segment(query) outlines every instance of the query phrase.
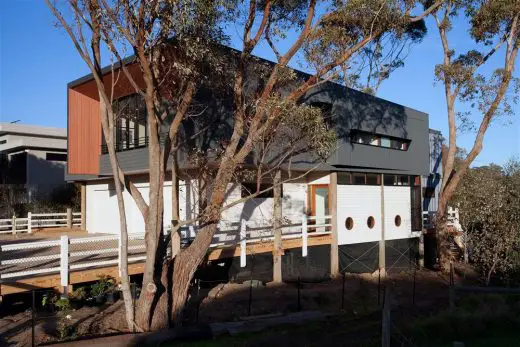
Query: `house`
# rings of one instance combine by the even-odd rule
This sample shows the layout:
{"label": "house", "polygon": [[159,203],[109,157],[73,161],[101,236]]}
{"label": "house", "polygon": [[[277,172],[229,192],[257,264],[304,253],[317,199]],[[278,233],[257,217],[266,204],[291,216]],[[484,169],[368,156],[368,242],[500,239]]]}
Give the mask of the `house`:
{"label": "house", "polygon": [[0,153],[2,164],[0,184],[7,185],[23,189],[26,202],[46,197],[56,188],[65,184],[65,173],[67,158],[67,140],[66,129],[8,123],[0,123]]}
{"label": "house", "polygon": [[424,219],[424,227],[428,228],[432,227],[433,218],[437,210],[441,184],[442,182],[442,169],[443,171],[442,153],[443,143],[444,139],[440,131],[431,129],[429,131],[429,150],[430,152],[429,157],[430,159],[428,175],[422,177],[423,193],[423,209],[425,218]]}
{"label": "house", "polygon": [[[332,83],[324,83],[307,93],[304,102],[322,108],[330,117],[329,125],[337,132],[337,150],[320,166],[300,179],[283,184],[282,213],[292,226],[284,229],[284,233],[300,230],[304,219],[310,218],[315,224],[314,232],[327,229],[337,236],[337,248],[332,250],[330,244],[310,246],[307,257],[301,249],[286,249],[282,259],[286,270],[283,278],[295,277],[294,272],[313,274],[331,273],[331,259],[339,258],[339,271],[372,272],[382,266],[389,270],[409,269],[417,260],[419,239],[422,229],[422,177],[429,174],[429,125],[428,114]],[[97,91],[92,76],[88,75],[68,83],[68,152],[67,179],[82,184],[83,207],[88,233],[119,233],[119,226],[116,196],[111,180],[111,168],[101,131]],[[129,86],[124,76],[120,76],[114,89],[116,102],[127,109],[118,119],[114,136],[120,166],[134,181],[145,197],[149,193],[146,175],[148,162],[146,117],[142,99]],[[272,192],[236,205],[222,212],[221,230],[227,231],[215,236],[215,244],[226,245],[239,243],[240,224],[243,219],[247,224],[249,238],[260,238],[271,234],[273,202]],[[188,219],[198,212],[199,182],[190,175],[188,161],[183,157],[181,164],[184,173],[179,187],[181,219]],[[129,233],[144,233],[144,222],[138,209],[130,196],[125,193]],[[259,276],[271,277],[272,257],[269,252],[251,256],[256,260],[255,273]],[[205,93],[206,108],[203,113],[211,118],[225,113],[227,103],[210,97]],[[250,189],[251,181],[229,184],[227,202],[235,201]],[[172,187],[171,180],[164,184],[164,228],[168,229],[170,224]],[[304,160],[299,160],[291,169],[297,172],[306,172],[310,165]],[[204,141],[194,142],[196,147],[202,142],[211,146],[214,134],[206,133]],[[190,226],[182,233],[185,238],[193,237],[197,226]],[[129,58],[129,69],[139,82],[139,71]],[[105,81],[111,81],[111,69],[105,69]],[[185,131],[198,126],[186,124]],[[247,255],[249,267],[251,255]]]}

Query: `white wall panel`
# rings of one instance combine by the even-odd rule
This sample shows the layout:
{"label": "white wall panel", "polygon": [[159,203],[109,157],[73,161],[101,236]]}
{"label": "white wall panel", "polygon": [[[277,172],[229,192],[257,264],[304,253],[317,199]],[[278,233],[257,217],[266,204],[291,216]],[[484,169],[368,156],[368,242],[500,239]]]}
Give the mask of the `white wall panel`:
{"label": "white wall panel", "polygon": [[[384,186],[385,210],[385,239],[390,240],[407,238],[411,237],[411,206],[410,187],[388,186]],[[395,223],[395,219],[398,214],[401,218],[401,224],[398,228]]]}
{"label": "white wall panel", "polygon": [[[339,244],[349,244],[378,241],[381,237],[381,187],[375,186],[337,185],[337,191],[338,201],[337,201],[338,235],[338,240]],[[348,217],[354,218],[354,225],[352,230],[346,230],[345,222]],[[367,220],[371,215],[375,220],[375,225],[371,230],[367,224]]]}

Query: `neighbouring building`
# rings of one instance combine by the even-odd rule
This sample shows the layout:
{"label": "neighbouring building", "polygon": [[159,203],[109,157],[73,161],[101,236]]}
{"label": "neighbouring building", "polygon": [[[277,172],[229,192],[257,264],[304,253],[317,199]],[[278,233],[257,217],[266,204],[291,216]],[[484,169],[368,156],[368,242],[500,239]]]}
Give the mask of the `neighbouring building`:
{"label": "neighbouring building", "polygon": [[[296,272],[331,273],[331,257],[339,257],[339,272],[373,272],[383,264],[387,271],[408,269],[416,263],[422,226],[422,188],[427,186],[423,178],[430,174],[429,119],[425,113],[332,83],[326,83],[310,91],[305,98],[306,103],[320,107],[329,114],[329,125],[337,131],[337,150],[317,169],[299,180],[283,184],[282,212],[284,218],[296,225],[309,216],[314,223],[332,226],[332,233],[337,236],[337,248],[331,248],[330,244],[312,245],[305,257],[300,248],[286,249],[283,257],[284,279],[296,278]],[[98,96],[92,76],[88,75],[68,84],[68,152],[67,179],[83,184],[83,208],[86,213],[86,226],[89,233],[119,233],[119,221],[116,196],[111,180],[111,169],[101,130]],[[147,197],[148,191],[146,176],[148,163],[146,114],[142,99],[129,87],[123,75],[114,89],[116,102],[128,108],[118,119],[114,138],[120,164],[123,170],[133,178],[139,190]],[[247,221],[249,237],[255,238],[255,229],[271,225],[273,204],[272,192],[238,205],[222,212],[221,229],[227,232],[216,236],[215,244],[238,245],[241,219]],[[189,218],[197,212],[198,182],[187,174],[180,181],[181,219]],[[137,207],[129,195],[125,195],[129,233],[144,233],[144,222]],[[272,275],[272,253],[256,253],[255,273],[267,281]],[[164,185],[164,228],[168,230],[171,217],[171,180]],[[231,202],[241,197],[252,182],[230,184],[227,199]],[[205,99],[208,105],[204,114],[223,113],[217,102],[205,93]],[[304,159],[291,169],[303,173],[309,168]],[[190,226],[183,232],[186,238],[196,233],[196,226]],[[138,76],[139,72],[129,58],[130,71]],[[184,132],[194,131],[195,126],[185,124]],[[111,69],[105,69],[105,80],[110,81]],[[247,255],[247,267],[251,262],[251,255]],[[295,229],[287,228],[284,233]]]}
{"label": "neighbouring building", "polygon": [[429,159],[429,174],[422,177],[423,193],[423,198],[424,224],[425,228],[431,227],[433,219],[438,207],[438,202],[442,180],[442,172],[443,168],[442,164],[442,150],[444,138],[442,136],[441,132],[437,130],[429,129],[429,152],[430,150]]}
{"label": "neighbouring building", "polygon": [[23,190],[23,202],[30,202],[36,199],[45,198],[56,188],[65,184],[65,174],[67,158],[67,134],[66,129],[21,124],[5,123],[0,123],[0,157],[1,163],[0,184],[14,187],[18,190]]}

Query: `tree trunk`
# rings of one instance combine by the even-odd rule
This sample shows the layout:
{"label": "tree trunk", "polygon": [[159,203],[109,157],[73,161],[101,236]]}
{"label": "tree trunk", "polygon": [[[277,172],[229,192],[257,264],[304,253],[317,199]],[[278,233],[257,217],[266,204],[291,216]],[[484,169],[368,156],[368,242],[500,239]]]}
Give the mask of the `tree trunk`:
{"label": "tree trunk", "polygon": [[113,142],[114,125],[112,112],[109,112],[103,98],[100,97],[100,110],[102,129],[107,145],[114,183],[115,187],[119,213],[120,229],[119,256],[120,256],[119,267],[120,279],[125,308],[126,318],[129,330],[133,330],[134,324],[134,319],[133,300],[130,287],[128,269],[128,234],[126,220],[126,214],[123,193],[124,186],[120,179],[120,170]]}
{"label": "tree trunk", "polygon": [[282,271],[281,260],[283,251],[282,248],[282,232],[281,228],[282,222],[282,204],[281,189],[282,191],[281,182],[281,170],[277,170],[275,176],[273,184],[274,184],[273,193],[274,197],[273,206],[273,211],[274,221],[273,225],[274,237],[273,262],[273,281],[276,283],[282,283]]}

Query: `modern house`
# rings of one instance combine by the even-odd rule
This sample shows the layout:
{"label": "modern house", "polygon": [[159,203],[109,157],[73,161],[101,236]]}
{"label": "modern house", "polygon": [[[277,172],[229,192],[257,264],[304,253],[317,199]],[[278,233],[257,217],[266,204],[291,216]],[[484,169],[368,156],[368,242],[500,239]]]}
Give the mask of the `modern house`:
{"label": "modern house", "polygon": [[[333,235],[325,244],[309,244],[308,255],[300,248],[287,248],[283,256],[284,278],[295,278],[290,272],[296,268],[311,273],[330,273],[334,258],[339,258],[339,271],[362,272],[373,272],[383,265],[388,271],[409,268],[418,255],[418,245],[422,227],[422,177],[429,175],[429,129],[428,114],[332,83],[326,83],[310,91],[305,98],[306,103],[318,106],[330,114],[329,126],[337,131],[337,149],[320,167],[298,180],[283,184],[282,215],[293,226],[283,230],[284,234],[300,230],[304,219],[319,226],[309,230],[309,235],[326,230]],[[109,159],[104,146],[100,122],[97,91],[92,76],[85,76],[68,84],[68,151],[67,180],[83,183],[84,208],[88,233],[119,233],[119,226],[116,197],[112,183]],[[144,196],[148,194],[147,172],[148,162],[146,117],[142,99],[134,93],[123,75],[114,89],[116,102],[128,108],[118,119],[115,139],[119,162],[124,171],[133,177]],[[222,212],[221,229],[227,232],[216,236],[215,243],[223,246],[236,246],[240,244],[241,221],[246,221],[248,238],[260,238],[271,233],[273,210],[273,194],[266,193]],[[182,167],[181,159],[181,170],[184,174],[180,183],[180,219],[189,218],[198,210],[199,182],[189,174],[189,167]],[[139,210],[129,195],[125,195],[129,233],[144,233],[144,223]],[[255,273],[268,279],[272,276],[272,255],[268,252],[255,254],[257,264]],[[164,228],[168,230],[171,217],[171,180],[164,185]],[[228,203],[234,201],[247,191],[251,182],[230,184],[227,196]],[[206,98],[209,106],[204,111],[208,117],[222,113],[214,99]],[[300,173],[308,170],[308,165],[303,159],[291,169]],[[196,226],[190,226],[183,232],[186,238],[196,233]],[[140,81],[139,72],[129,59],[129,69]],[[111,81],[111,71],[106,69],[105,81]],[[247,267],[252,255],[247,254]],[[184,123],[186,132],[191,126]]]}
{"label": "modern house", "polygon": [[54,189],[65,184],[65,173],[67,158],[67,134],[66,129],[8,123],[0,123],[0,139],[1,183],[23,188],[25,197],[29,201],[47,196]]}

